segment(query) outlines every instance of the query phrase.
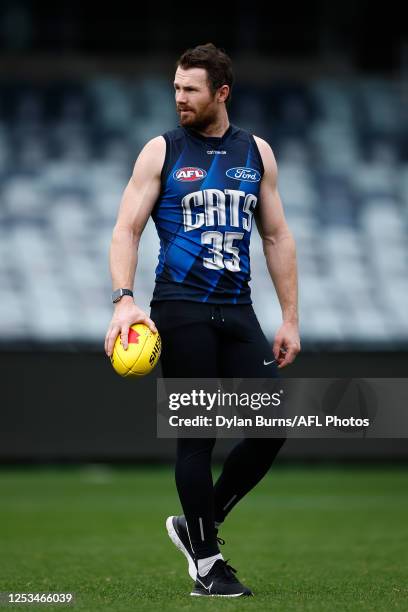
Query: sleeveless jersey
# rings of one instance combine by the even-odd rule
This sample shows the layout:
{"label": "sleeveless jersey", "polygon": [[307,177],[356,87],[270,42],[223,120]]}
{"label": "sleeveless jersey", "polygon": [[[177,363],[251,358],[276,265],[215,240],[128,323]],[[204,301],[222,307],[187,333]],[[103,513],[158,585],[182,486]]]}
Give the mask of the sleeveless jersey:
{"label": "sleeveless jersey", "polygon": [[258,200],[260,184],[264,171],[262,160],[253,136],[246,131],[230,125],[223,137],[206,137],[190,128],[181,127],[163,134],[166,141],[166,154],[161,176],[162,182],[161,192],[152,213],[160,241],[159,261],[157,266],[155,287],[151,303],[164,300],[184,300],[217,304],[250,304],[250,264],[249,245],[254,211]]}

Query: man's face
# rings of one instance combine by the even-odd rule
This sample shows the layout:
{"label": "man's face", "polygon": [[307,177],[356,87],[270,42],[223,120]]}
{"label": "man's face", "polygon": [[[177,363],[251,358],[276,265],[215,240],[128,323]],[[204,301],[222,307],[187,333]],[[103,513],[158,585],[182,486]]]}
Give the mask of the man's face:
{"label": "man's face", "polygon": [[211,93],[208,83],[206,70],[202,68],[195,68],[183,69],[178,66],[175,76],[174,84],[175,92],[176,108],[180,118],[180,125],[197,129],[204,128],[215,120],[219,106],[216,101],[216,96]]}

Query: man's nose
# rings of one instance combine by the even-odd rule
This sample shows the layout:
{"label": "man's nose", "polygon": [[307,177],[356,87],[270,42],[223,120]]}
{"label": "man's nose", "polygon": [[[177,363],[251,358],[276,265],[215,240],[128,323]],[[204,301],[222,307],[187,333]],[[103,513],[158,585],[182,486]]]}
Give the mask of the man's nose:
{"label": "man's nose", "polygon": [[176,94],[176,102],[178,103],[185,104],[186,102],[186,96],[184,92],[180,91],[179,90]]}

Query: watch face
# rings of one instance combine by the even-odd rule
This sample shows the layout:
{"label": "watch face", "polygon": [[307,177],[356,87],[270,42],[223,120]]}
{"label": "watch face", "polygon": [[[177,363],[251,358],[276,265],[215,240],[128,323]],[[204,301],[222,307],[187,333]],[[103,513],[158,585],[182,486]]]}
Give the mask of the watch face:
{"label": "watch face", "polygon": [[123,295],[128,295],[132,297],[133,297],[133,292],[130,290],[125,288],[119,288],[112,293],[112,302],[114,303],[119,302]]}

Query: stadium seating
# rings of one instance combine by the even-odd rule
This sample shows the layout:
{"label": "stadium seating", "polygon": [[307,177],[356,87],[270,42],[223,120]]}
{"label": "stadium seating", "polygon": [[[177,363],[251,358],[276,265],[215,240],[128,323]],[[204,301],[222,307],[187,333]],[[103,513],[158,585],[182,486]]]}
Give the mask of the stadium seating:
{"label": "stadium seating", "polygon": [[[298,244],[301,332],[305,344],[326,343],[334,348],[347,344],[393,346],[408,342],[408,122],[403,103],[403,93],[395,81],[356,78],[342,81],[322,79],[303,83],[283,80],[258,88],[242,84],[235,90],[231,120],[267,139],[275,151],[279,168],[279,187],[289,223]],[[112,311],[110,300],[109,245],[121,195],[138,154],[145,141],[177,124],[171,87],[165,80],[149,78],[137,82],[103,77],[81,82],[57,82],[45,85],[1,81],[0,130],[0,277],[3,289],[0,304],[0,341],[85,342],[101,346]],[[252,287],[255,309],[267,334],[272,337],[280,321],[280,307],[267,272],[260,241],[255,228],[252,243]],[[138,303],[147,310],[153,287],[159,245],[153,222],[149,221],[141,241],[135,288]]]}

